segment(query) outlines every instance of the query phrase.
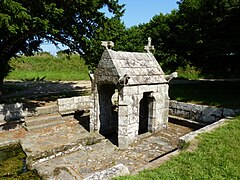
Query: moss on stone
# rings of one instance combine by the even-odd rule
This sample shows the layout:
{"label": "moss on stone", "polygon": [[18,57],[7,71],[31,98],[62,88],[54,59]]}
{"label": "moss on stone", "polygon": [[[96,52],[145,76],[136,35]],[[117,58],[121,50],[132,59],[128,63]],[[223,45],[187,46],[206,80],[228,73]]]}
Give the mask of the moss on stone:
{"label": "moss on stone", "polygon": [[21,147],[19,144],[15,144],[17,145],[12,145],[8,146],[0,147],[0,179],[6,179],[4,178],[11,179],[41,179],[41,178],[37,173],[35,170],[28,170],[27,168],[25,173],[24,171],[25,167],[23,162],[26,157],[26,156]]}

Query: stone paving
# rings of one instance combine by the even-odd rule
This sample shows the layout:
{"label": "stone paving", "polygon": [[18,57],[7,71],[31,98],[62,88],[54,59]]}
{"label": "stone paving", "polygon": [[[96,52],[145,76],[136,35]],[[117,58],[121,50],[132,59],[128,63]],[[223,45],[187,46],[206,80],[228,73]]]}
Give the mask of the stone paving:
{"label": "stone paving", "polygon": [[130,173],[134,173],[162,155],[176,148],[178,142],[178,138],[192,131],[190,128],[184,127],[170,123],[167,129],[155,134],[144,134],[130,146],[126,149],[120,149],[109,141],[99,134],[92,134],[87,131],[75,120],[70,120],[65,123],[41,129],[28,131],[21,129],[10,132],[0,132],[0,144],[5,145],[9,142],[20,142],[28,157],[28,163],[30,163],[31,168],[35,168],[44,179],[81,179],[86,178],[96,172],[105,170],[117,165],[122,164],[127,167]]}

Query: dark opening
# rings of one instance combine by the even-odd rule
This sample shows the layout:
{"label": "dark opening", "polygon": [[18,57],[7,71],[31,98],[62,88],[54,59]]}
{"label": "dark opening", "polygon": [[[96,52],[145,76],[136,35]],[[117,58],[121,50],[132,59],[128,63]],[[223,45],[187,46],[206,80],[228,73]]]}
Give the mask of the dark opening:
{"label": "dark opening", "polygon": [[112,84],[103,84],[105,85],[100,85],[98,89],[99,97],[99,107],[100,112],[99,116],[100,120],[100,134],[101,134],[111,141],[113,144],[118,145],[118,107],[117,109],[118,103],[115,97],[114,99],[113,96],[116,96],[115,91],[116,93],[116,86]]}
{"label": "dark opening", "polygon": [[74,119],[78,120],[79,124],[85,128],[86,130],[90,132],[90,118],[89,113],[85,113],[84,111],[76,111],[74,114]]}
{"label": "dark opening", "polygon": [[145,92],[143,95],[143,97],[140,102],[140,106],[139,119],[139,129],[138,133],[139,135],[148,132],[149,115],[150,114],[149,109],[149,94],[150,96],[151,92]]}

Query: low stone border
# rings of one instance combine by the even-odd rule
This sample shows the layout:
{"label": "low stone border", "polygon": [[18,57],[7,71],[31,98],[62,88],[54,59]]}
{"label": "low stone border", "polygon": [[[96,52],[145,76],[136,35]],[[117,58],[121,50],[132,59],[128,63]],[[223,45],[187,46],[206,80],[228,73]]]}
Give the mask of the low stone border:
{"label": "low stone border", "polygon": [[18,120],[22,118],[26,115],[24,111],[23,110],[23,104],[21,103],[16,103],[14,104],[0,104],[0,125],[10,121]]}
{"label": "low stone border", "polygon": [[240,112],[240,110],[236,110],[224,108],[216,108],[204,105],[198,105],[190,103],[179,102],[177,101],[172,100],[170,101],[169,110],[169,114],[171,115],[178,116],[184,118],[189,119],[200,122],[209,124],[217,121],[223,118],[230,117],[228,116],[233,116],[237,113]]}
{"label": "low stone border", "polygon": [[[82,111],[90,109],[90,96],[80,96],[76,97],[57,99],[57,105],[55,105],[44,107],[36,107],[35,111],[24,108],[24,103],[6,104],[0,104],[0,126],[10,122],[16,122],[28,116],[33,116],[38,115],[44,113],[59,113],[63,115],[75,113],[77,111]],[[236,110],[224,108],[216,108],[208,106],[181,102],[170,100],[169,109],[169,114],[172,115],[199,122],[206,124],[210,124],[219,120],[230,116],[234,116],[235,114],[240,112],[240,110]]]}
{"label": "low stone border", "polygon": [[61,115],[74,113],[76,111],[85,110],[89,110],[90,108],[90,96],[77,96],[79,97],[66,98],[58,99],[57,102],[58,106],[58,110]]}
{"label": "low stone border", "polygon": [[179,138],[179,142],[178,147],[179,149],[183,149],[184,145],[188,144],[189,143],[197,136],[202,133],[209,132],[210,132],[219,127],[224,125],[227,122],[231,120],[231,118],[225,118],[223,119],[222,119],[216,122],[206,126],[198,130],[194,131]]}
{"label": "low stone border", "polygon": [[12,139],[14,140],[4,140],[2,143],[0,140],[0,147],[9,146],[10,145],[14,145],[19,143],[21,142],[17,139]]}
{"label": "low stone border", "polygon": [[95,173],[83,179],[86,180],[109,180],[115,177],[120,176],[129,175],[129,172],[128,167],[127,167],[122,164],[118,164],[110,168],[99,172],[95,172]]}

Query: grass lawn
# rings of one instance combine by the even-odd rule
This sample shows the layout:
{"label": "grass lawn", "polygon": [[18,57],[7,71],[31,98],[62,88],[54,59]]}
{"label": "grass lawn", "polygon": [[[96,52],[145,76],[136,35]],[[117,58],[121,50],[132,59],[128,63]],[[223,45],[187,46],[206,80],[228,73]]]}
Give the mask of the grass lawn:
{"label": "grass lawn", "polygon": [[209,105],[219,107],[231,108],[236,109],[240,109],[240,81],[232,82],[228,82],[200,81],[190,81],[187,83],[170,83],[169,92],[170,99],[184,102],[188,102],[205,105]]}
{"label": "grass lawn", "polygon": [[158,168],[153,170],[146,170],[142,172],[135,176],[129,176],[117,178],[120,180],[125,180],[123,179],[132,180],[160,180],[167,179],[171,180],[176,179],[180,179],[184,180],[191,179],[225,179],[240,179],[240,154],[239,156],[240,148],[240,115],[232,121],[226,125],[217,129],[210,133],[205,133],[198,136],[198,145],[197,149],[191,152],[187,151],[183,151],[179,156],[173,158],[169,161],[162,165]]}
{"label": "grass lawn", "polygon": [[23,56],[19,58],[12,59],[10,64],[13,68],[13,70],[6,79],[19,80],[36,80],[40,79],[57,81],[60,80],[64,81],[83,80],[89,80],[87,65],[86,67],[85,62],[78,54],[73,54],[69,56],[63,54],[59,56],[55,57],[51,55],[47,54],[40,54],[35,56],[27,57]]}

